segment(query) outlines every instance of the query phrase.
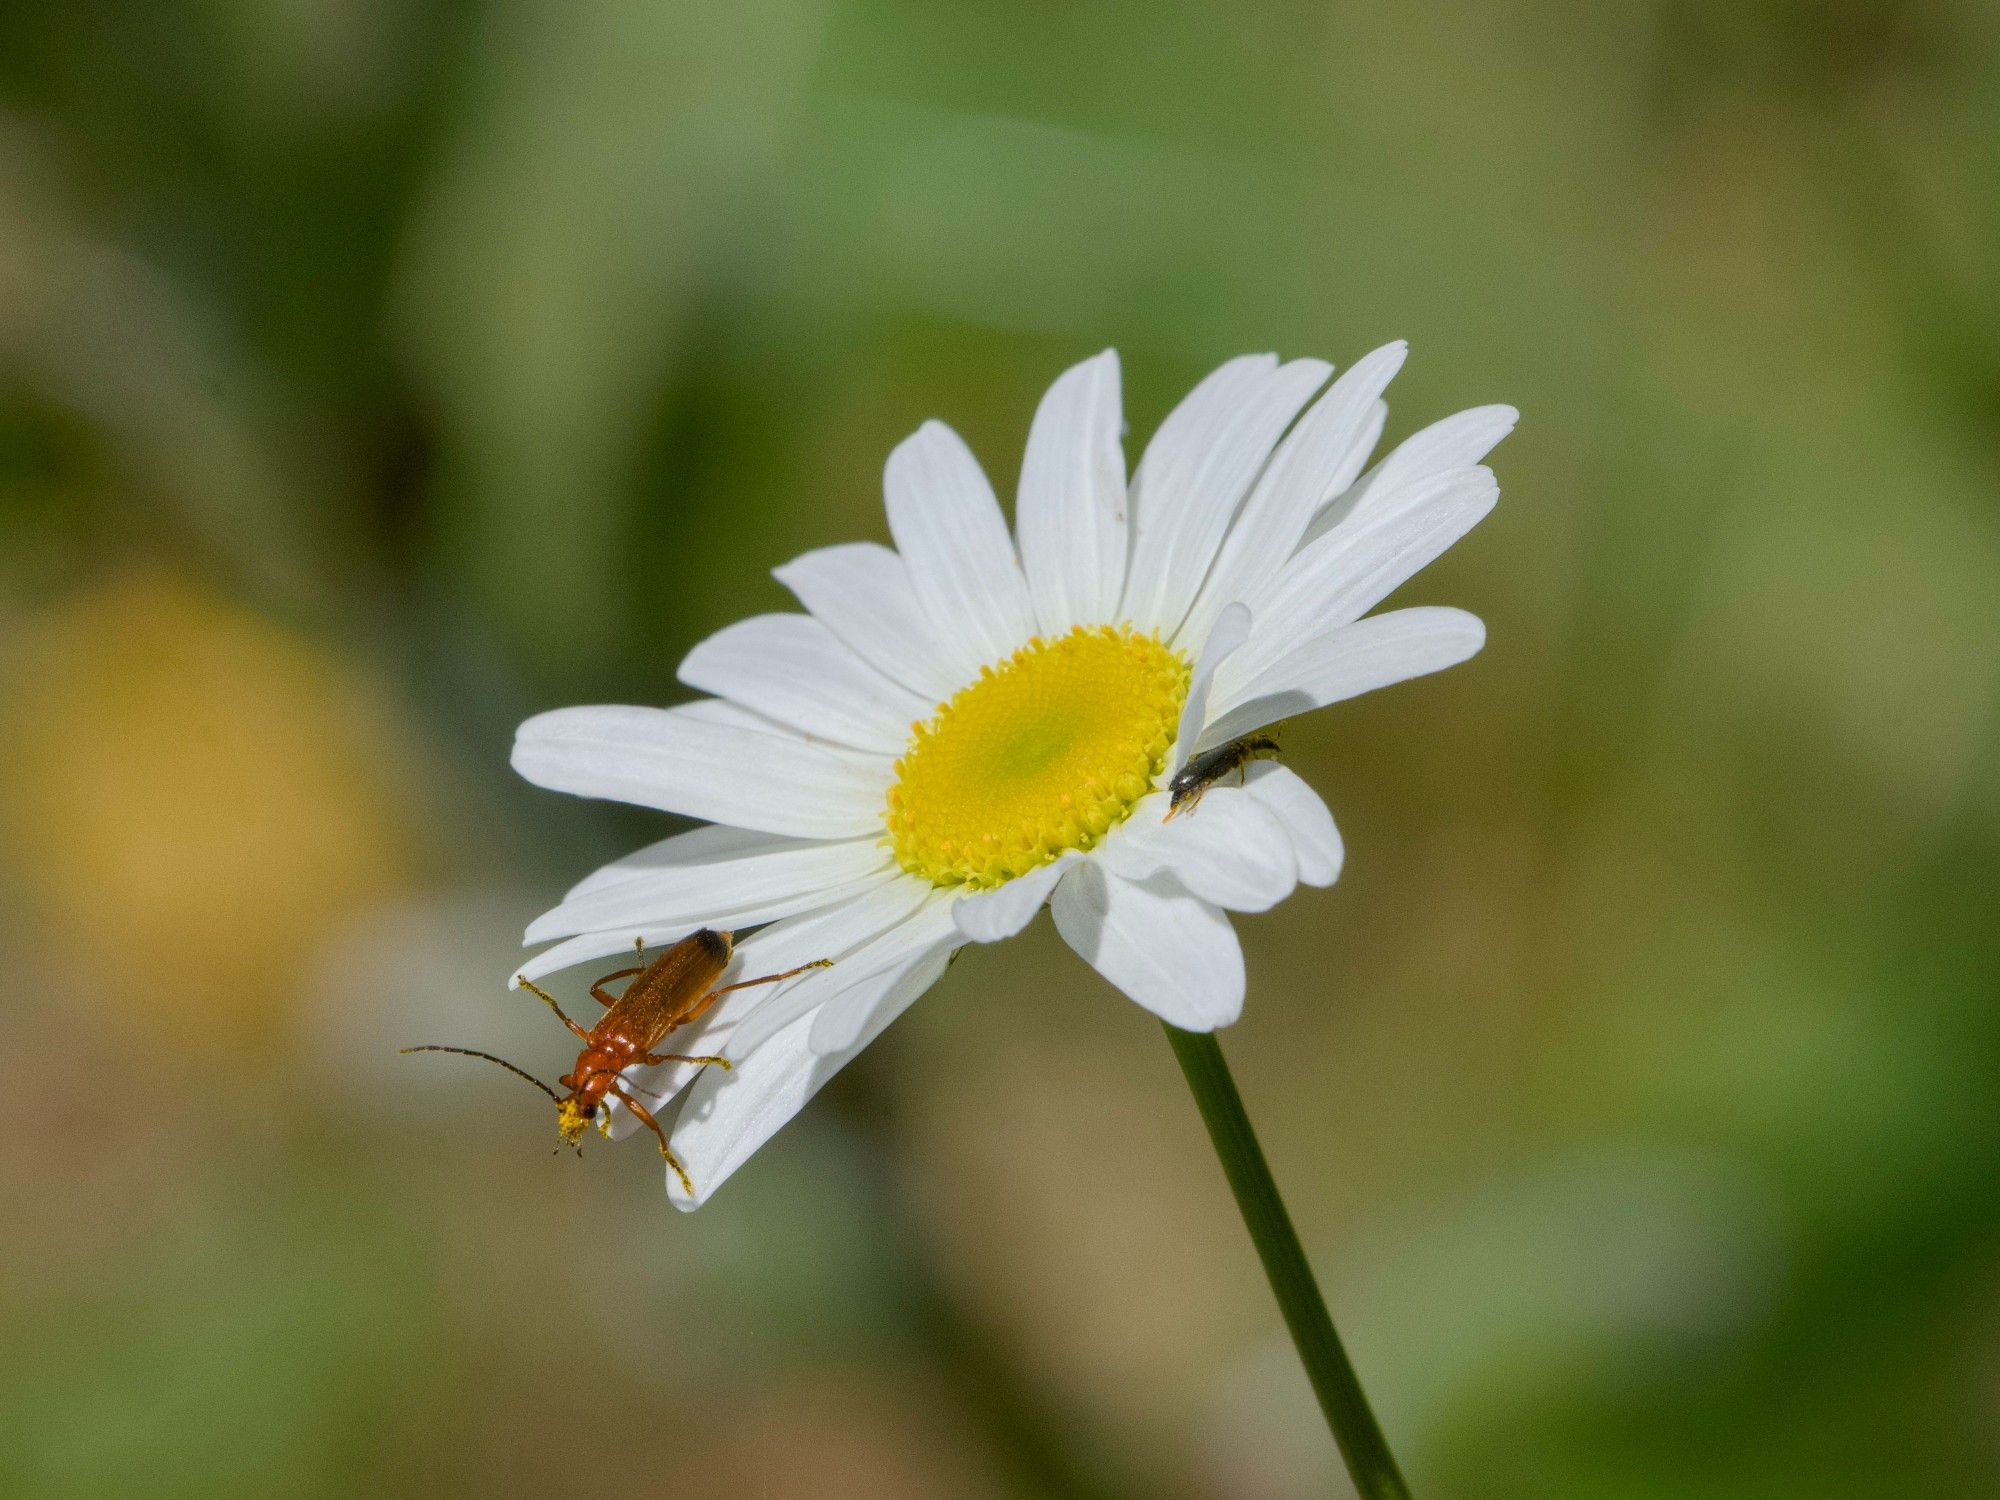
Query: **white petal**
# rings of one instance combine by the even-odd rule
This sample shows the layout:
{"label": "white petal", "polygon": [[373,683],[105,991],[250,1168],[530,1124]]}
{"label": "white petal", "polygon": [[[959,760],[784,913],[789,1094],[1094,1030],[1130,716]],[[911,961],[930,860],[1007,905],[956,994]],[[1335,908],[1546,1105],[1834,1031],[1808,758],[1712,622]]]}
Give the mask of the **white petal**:
{"label": "white petal", "polygon": [[[691,722],[752,731],[756,733],[803,741],[805,737],[795,730],[753,709],[718,698],[699,698],[664,711]],[[823,747],[830,754],[865,754],[847,747],[828,744]],[[876,760],[879,765],[888,758],[878,756]]]}
{"label": "white petal", "polygon": [[886,465],[884,485],[889,527],[909,568],[911,583],[941,653],[958,671],[962,682],[974,678],[980,668],[1007,656],[1036,633],[1032,603],[997,502],[983,471],[958,435],[940,422],[930,421],[893,451]]}
{"label": "white petal", "polygon": [[1471,468],[1447,471],[1399,489],[1392,503],[1314,540],[1251,596],[1257,624],[1251,640],[1220,675],[1218,691],[1226,695],[1308,640],[1355,621],[1456,542],[1493,509],[1500,490],[1489,469]]}
{"label": "white petal", "polygon": [[1330,886],[1338,878],[1344,859],[1344,846],[1327,805],[1307,782],[1285,767],[1266,760],[1253,764],[1248,775],[1247,792],[1274,814],[1292,842],[1301,882],[1316,886]]}
{"label": "white petal", "polygon": [[935,645],[903,559],[892,550],[875,543],[852,543],[811,551],[774,570],[774,574],[813,615],[868,663],[932,703],[948,698],[966,680]]}
{"label": "white petal", "polygon": [[1253,622],[1250,610],[1242,603],[1232,603],[1221,611],[1202,648],[1201,654],[1191,674],[1189,689],[1183,705],[1169,767],[1169,773],[1177,773],[1191,755],[1205,725],[1213,682],[1222,663],[1245,643],[1252,633]]}
{"label": "white petal", "polygon": [[[668,1049],[686,1055],[722,1054],[733,1058],[752,1049],[758,1028],[772,1009],[788,1006],[801,989],[815,996],[805,1008],[812,1010],[840,979],[842,962],[919,910],[928,892],[906,879],[896,886],[773,924],[740,941],[723,982],[732,983],[783,972],[822,958],[834,958],[836,964],[773,986],[755,988],[723,997],[694,1023],[672,1033]],[[623,1076],[643,1090],[642,1101],[669,1099],[700,1075],[706,1064],[666,1063],[627,1069]],[[620,1111],[613,1114],[610,1133],[617,1139],[639,1127],[636,1119]],[[766,1036],[784,1028],[762,1025]]]}
{"label": "white petal", "polygon": [[706,824],[646,846],[596,869],[569,889],[565,901],[674,867],[730,861],[816,845],[823,841],[794,839],[783,836],[714,824]]}
{"label": "white petal", "polygon": [[1348,491],[1338,497],[1315,519],[1304,540],[1309,542],[1351,519],[1364,518],[1379,505],[1387,503],[1398,488],[1444,471],[1476,465],[1514,429],[1520,414],[1512,406],[1494,405],[1463,411],[1423,429],[1402,443]]}
{"label": "white petal", "polygon": [[1281,719],[1457,664],[1477,653],[1486,638],[1483,623],[1465,611],[1440,607],[1415,607],[1373,616],[1308,642],[1228,695],[1218,694],[1213,711],[1217,714],[1201,737],[1204,745],[1220,744]]}
{"label": "white petal", "polygon": [[867,751],[829,741],[813,741],[792,727],[754,709],[720,698],[698,698],[663,711],[691,722],[747,731],[806,744],[850,765],[888,774],[893,768],[893,758],[879,752]]}
{"label": "white petal", "polygon": [[626,926],[595,929],[573,936],[528,958],[517,972],[531,980],[594,960],[624,956],[632,951],[634,939],[642,939],[649,950],[668,945],[703,927],[731,930],[793,917],[868,896],[881,896],[892,888],[899,890],[911,883],[898,869],[886,868],[807,895],[731,907],[720,903],[700,912],[635,922]]}
{"label": "white petal", "polygon": [[1240,1013],[1246,984],[1241,951],[1227,919],[1219,909],[1158,877],[1140,884],[1109,873],[1095,860],[1074,867],[1058,886],[1050,907],[1058,931],[1075,951],[1128,996],[1163,1019],[1184,1029],[1206,1031],[1231,1023]]}
{"label": "white petal", "polygon": [[1134,479],[1132,501],[1132,558],[1121,612],[1124,617],[1171,637],[1184,619],[1242,499],[1288,425],[1332,369],[1320,360],[1299,360],[1275,369],[1271,355],[1232,360],[1201,383],[1166,419],[1145,452]]}
{"label": "white petal", "polygon": [[518,730],[512,758],[514,770],[536,785],[584,796],[612,799],[734,826],[802,837],[840,838],[878,831],[892,768],[888,761],[835,752],[791,736],[758,732],[670,710],[622,706],[560,709],[529,719]]}
{"label": "white petal", "polygon": [[732,1073],[711,1069],[695,1081],[670,1138],[695,1185],[692,1197],[685,1193],[673,1173],[666,1173],[666,1189],[676,1208],[691,1209],[706,1201],[726,1179],[805,1105],[820,1088],[938,978],[947,960],[928,952],[906,964],[880,998],[862,1036],[846,1051],[823,1055],[810,1049],[813,1018],[801,1017],[762,1045]]}
{"label": "white petal", "polygon": [[1164,572],[1185,511],[1195,502],[1194,485],[1200,482],[1203,466],[1217,455],[1218,441],[1242,412],[1253,408],[1257,394],[1266,388],[1279,366],[1275,354],[1242,355],[1219,366],[1195,386],[1161,423],[1142,454],[1131,483],[1128,507],[1133,552],[1119,614],[1143,626],[1168,629],[1155,613],[1165,586]]}
{"label": "white petal", "polygon": [[1405,361],[1407,345],[1399,341],[1371,352],[1333,382],[1286,436],[1259,479],[1226,538],[1182,633],[1198,638],[1227,603],[1249,599],[1292,554],[1313,517],[1329,499],[1351,485],[1366,462],[1387,413],[1380,396]]}
{"label": "white petal", "polygon": [[671,1144],[694,1186],[690,1195],[672,1170],[665,1172],[665,1191],[675,1207],[687,1212],[699,1207],[765,1142],[792,1119],[845,1062],[844,1058],[817,1056],[808,1046],[811,1018],[800,1018],[759,1049],[759,1064],[754,1071],[743,1066],[725,1074],[711,1068],[710,1076],[696,1079],[672,1129]]}
{"label": "white petal", "polygon": [[1127,482],[1123,449],[1120,367],[1116,351],[1109,350],[1066,371],[1050,388],[1038,407],[1028,438],[1017,491],[1016,522],[1021,561],[1042,633],[1054,636],[1079,623],[1114,621],[1124,582],[1127,546]]}
{"label": "white petal", "polygon": [[896,981],[875,1004],[853,1041],[848,1057],[856,1055],[875,1040],[913,1003],[937,983],[948,969],[952,960],[963,944],[954,938],[934,944],[911,963],[903,967]]}
{"label": "white petal", "polygon": [[933,961],[939,974],[952,952],[965,943],[952,921],[950,900],[940,899],[882,939],[851,965],[847,987],[828,997],[815,1012],[809,1035],[809,1048],[820,1055],[838,1054],[863,1044],[864,1038],[880,1030],[874,1023],[878,1010],[900,998],[903,983],[914,968],[921,972]]}
{"label": "white petal", "polygon": [[[1377,400],[1367,413],[1362,432],[1355,446],[1355,455],[1364,465],[1379,444],[1387,422],[1388,408],[1386,401]],[[1322,505],[1319,515],[1325,515],[1327,507],[1340,501],[1352,487],[1350,474],[1350,483],[1335,491],[1333,498]]]}
{"label": "white petal", "polygon": [[839,640],[825,625],[808,615],[772,614],[743,619],[699,643],[681,663],[678,675],[685,685],[749,707],[808,736],[893,756],[907,748],[913,723],[931,717],[931,703],[880,673]]}
{"label": "white petal", "polygon": [[1010,938],[1027,926],[1076,856],[1066,855],[1014,879],[997,888],[960,897],[952,907],[956,927],[963,936],[975,942],[988,943]]}
{"label": "white petal", "polygon": [[891,868],[890,858],[875,838],[841,841],[777,841],[776,846],[732,857],[661,863],[570,896],[530,925],[523,940],[530,944],[590,931],[615,930],[628,934],[640,924],[658,925],[686,921],[727,930],[787,916],[825,899],[825,894]]}
{"label": "white petal", "polygon": [[805,1015],[880,967],[870,957],[875,947],[940,904],[932,886],[900,873],[891,885],[862,897],[831,931],[843,940],[838,948],[813,955],[835,959],[834,967],[805,977],[770,996],[759,999],[730,1043],[729,1054],[733,1060],[745,1059],[801,1015]]}
{"label": "white petal", "polygon": [[1166,821],[1167,798],[1159,792],[1141,802],[1103,849],[1102,857],[1114,873],[1137,881],[1165,872],[1192,894],[1230,911],[1266,911],[1290,894],[1298,879],[1298,863],[1290,837],[1273,812],[1241,788],[1225,786],[1212,789],[1195,806]]}

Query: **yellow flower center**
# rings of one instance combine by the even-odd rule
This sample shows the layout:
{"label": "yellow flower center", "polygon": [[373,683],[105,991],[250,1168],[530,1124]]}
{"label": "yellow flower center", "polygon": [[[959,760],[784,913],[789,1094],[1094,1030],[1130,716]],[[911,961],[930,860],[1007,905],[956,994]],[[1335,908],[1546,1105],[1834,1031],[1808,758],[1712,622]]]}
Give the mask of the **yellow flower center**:
{"label": "yellow flower center", "polygon": [[930,722],[916,726],[888,796],[886,820],[894,853],[903,868],[940,886],[996,887],[1069,851],[1089,850],[1147,794],[1166,762],[1191,674],[1188,662],[1157,639],[1126,627],[1078,626],[1055,640],[1034,639],[953,696]]}

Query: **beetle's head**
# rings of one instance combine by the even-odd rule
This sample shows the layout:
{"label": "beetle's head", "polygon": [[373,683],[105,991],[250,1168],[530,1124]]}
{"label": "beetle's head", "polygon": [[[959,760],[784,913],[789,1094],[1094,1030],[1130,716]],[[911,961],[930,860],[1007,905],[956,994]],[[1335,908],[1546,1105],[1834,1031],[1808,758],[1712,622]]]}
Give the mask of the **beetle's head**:
{"label": "beetle's head", "polygon": [[563,1143],[576,1148],[584,1132],[595,1120],[599,1107],[597,1101],[584,1098],[579,1092],[558,1100],[558,1130]]}

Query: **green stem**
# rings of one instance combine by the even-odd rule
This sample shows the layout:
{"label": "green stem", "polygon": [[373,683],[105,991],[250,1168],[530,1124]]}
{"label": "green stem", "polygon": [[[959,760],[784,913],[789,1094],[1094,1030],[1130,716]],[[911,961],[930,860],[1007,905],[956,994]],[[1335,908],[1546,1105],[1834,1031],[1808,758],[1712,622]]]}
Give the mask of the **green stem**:
{"label": "green stem", "polygon": [[1214,1034],[1189,1032],[1167,1024],[1165,1030],[1190,1087],[1306,1372],[1362,1500],[1409,1500],[1409,1492],[1336,1331]]}

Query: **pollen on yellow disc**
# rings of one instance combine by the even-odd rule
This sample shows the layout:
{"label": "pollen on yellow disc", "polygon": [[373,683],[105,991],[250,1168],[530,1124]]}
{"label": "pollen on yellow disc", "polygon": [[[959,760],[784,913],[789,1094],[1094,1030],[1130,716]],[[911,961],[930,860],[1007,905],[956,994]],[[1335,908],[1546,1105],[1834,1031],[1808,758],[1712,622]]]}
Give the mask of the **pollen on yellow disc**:
{"label": "pollen on yellow disc", "polygon": [[953,696],[930,722],[916,726],[888,796],[886,820],[894,853],[903,868],[940,886],[992,888],[1069,852],[1090,849],[1146,795],[1165,764],[1189,681],[1189,664],[1155,637],[1122,626],[1080,626],[1053,640],[1034,639]]}

